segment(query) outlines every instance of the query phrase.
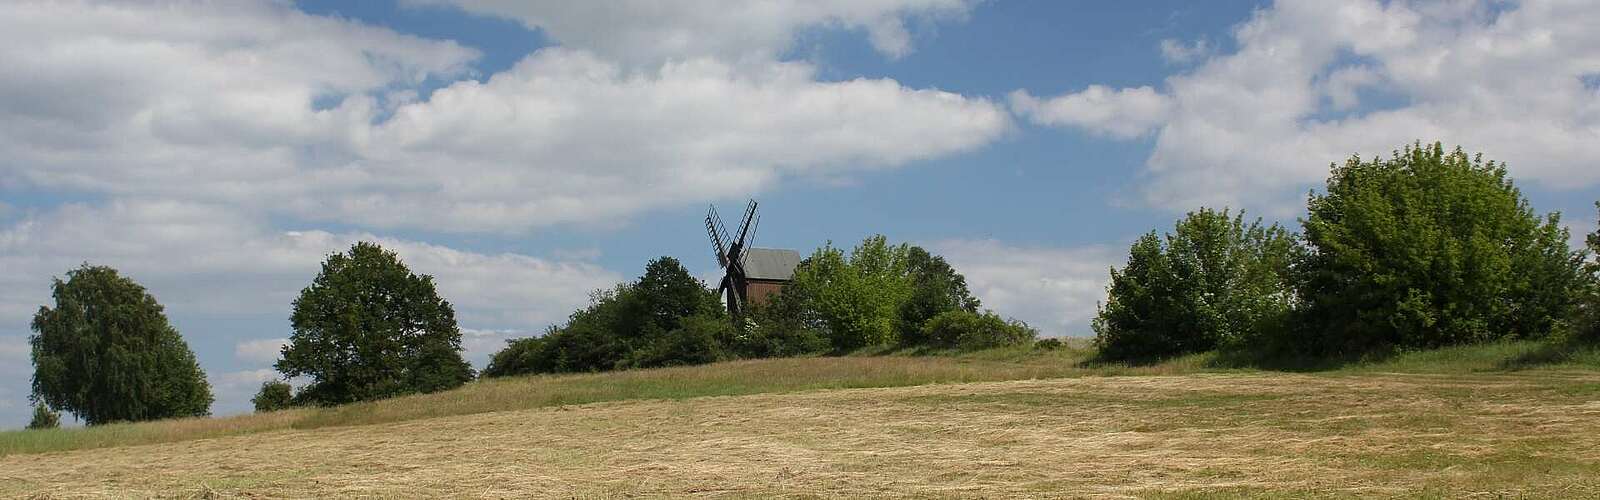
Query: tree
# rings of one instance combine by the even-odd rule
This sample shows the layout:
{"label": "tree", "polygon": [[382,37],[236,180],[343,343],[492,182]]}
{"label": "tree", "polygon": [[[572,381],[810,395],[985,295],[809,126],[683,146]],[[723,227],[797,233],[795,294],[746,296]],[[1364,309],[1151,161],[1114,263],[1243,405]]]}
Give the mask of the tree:
{"label": "tree", "polygon": [[[1591,342],[1600,341],[1600,224],[1597,224],[1597,231],[1586,236],[1587,255],[1590,259],[1584,265],[1581,282],[1582,291],[1576,315],[1575,329],[1579,339]],[[1596,208],[1600,210],[1600,202],[1596,202]]]}
{"label": "tree", "polygon": [[51,429],[58,428],[60,424],[60,415],[41,403],[37,403],[34,407],[32,418],[26,428],[35,430],[44,429]]}
{"label": "tree", "polygon": [[459,386],[474,377],[470,366],[460,357],[460,334],[451,304],[438,296],[432,276],[413,274],[394,253],[372,243],[359,242],[346,253],[331,254],[322,265],[321,272],[293,303],[291,338],[275,367],[287,377],[306,376],[312,380],[298,395],[300,402],[328,405],[389,397],[408,393],[437,391]]}
{"label": "tree", "polygon": [[1500,164],[1456,150],[1447,153],[1437,142],[1433,146],[1412,145],[1387,160],[1354,157],[1341,166],[1334,166],[1324,194],[1313,193],[1309,200],[1309,216],[1304,222],[1308,252],[1297,264],[1305,313],[1300,322],[1305,335],[1300,344],[1325,353],[1351,354],[1397,348],[1426,348],[1507,338],[1544,337],[1571,315],[1580,282],[1581,255],[1570,251],[1557,214],[1537,216]]}
{"label": "tree", "polygon": [[827,339],[829,347],[836,352],[845,352],[865,347],[897,344],[910,346],[927,344],[927,339],[922,335],[924,323],[942,313],[958,310],[976,313],[980,303],[969,291],[964,278],[941,257],[914,246],[889,244],[883,235],[875,235],[865,239],[848,254],[830,243],[817,250],[796,269],[793,280],[769,306],[757,313],[757,332],[770,332],[780,324],[789,329],[807,333],[791,340],[803,341],[814,334]]}
{"label": "tree", "polygon": [[90,425],[118,422],[207,415],[213,398],[205,376],[190,349],[165,316],[162,307],[146,289],[109,267],[84,265],[67,273],[68,280],[55,279],[51,288],[55,307],[42,306],[33,319],[30,341],[35,372],[32,383],[34,396],[50,407],[71,412]]}
{"label": "tree", "polygon": [[271,380],[263,382],[257,394],[251,399],[255,412],[266,412],[282,410],[289,408],[293,405],[292,388],[289,383],[279,380]]}
{"label": "tree", "polygon": [[541,337],[510,340],[507,347],[494,355],[483,375],[491,377],[538,373],[581,372],[706,363],[731,356],[731,346],[738,342],[737,336],[716,294],[695,278],[673,257],[660,257],[649,262],[643,275],[636,281],[592,293],[589,306],[573,313],[565,325],[551,328]]}
{"label": "tree", "polygon": [[1107,299],[1093,321],[1099,355],[1106,360],[1145,360],[1247,344],[1273,332],[1284,322],[1292,303],[1288,268],[1297,245],[1292,235],[1276,225],[1263,226],[1259,219],[1247,223],[1242,215],[1202,208],[1185,216],[1163,240],[1153,231],[1143,236],[1131,246],[1129,259],[1123,270],[1112,269]]}
{"label": "tree", "polygon": [[946,312],[960,311],[976,314],[981,304],[969,291],[964,276],[956,272],[942,256],[933,255],[921,247],[913,246],[908,249],[906,256],[906,267],[910,288],[910,295],[899,308],[899,340],[902,344],[913,345],[927,343],[928,339],[922,335],[926,322]]}

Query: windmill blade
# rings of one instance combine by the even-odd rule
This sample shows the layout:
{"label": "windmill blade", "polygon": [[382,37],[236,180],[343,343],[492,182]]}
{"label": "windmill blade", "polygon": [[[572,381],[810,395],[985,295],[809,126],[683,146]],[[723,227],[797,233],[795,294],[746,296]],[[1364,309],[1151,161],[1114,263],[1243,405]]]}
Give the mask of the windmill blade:
{"label": "windmill blade", "polygon": [[[754,236],[756,233],[759,226],[760,218],[759,213],[755,218],[751,229],[750,230],[750,236],[749,240],[746,244],[746,248],[754,248]],[[750,252],[746,251],[741,253],[740,258],[740,264],[741,270],[746,262]]]}
{"label": "windmill blade", "polygon": [[719,232],[720,220],[713,205],[709,210],[705,220],[705,224],[710,238],[714,247],[714,251],[720,266],[725,268],[728,264],[728,250],[724,242],[726,241],[726,234],[725,230]]}
{"label": "windmill blade", "polygon": [[752,221],[756,215],[757,202],[753,199],[748,202],[746,210],[741,223],[738,237],[733,243],[742,248],[747,247],[744,243],[750,228]]}

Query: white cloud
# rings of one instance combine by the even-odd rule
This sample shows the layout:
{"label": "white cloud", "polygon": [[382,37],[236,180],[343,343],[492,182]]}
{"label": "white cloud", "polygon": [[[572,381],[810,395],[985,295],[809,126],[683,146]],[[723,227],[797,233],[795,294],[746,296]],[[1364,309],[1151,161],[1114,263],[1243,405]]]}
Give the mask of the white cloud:
{"label": "white cloud", "polygon": [[703,0],[688,2],[636,0],[594,2],[506,0],[413,0],[409,3],[455,5],[467,11],[517,20],[529,28],[541,29],[565,46],[587,49],[607,58],[630,64],[653,64],[676,59],[708,56],[729,61],[772,60],[791,45],[803,28],[834,27],[865,31],[874,48],[888,57],[901,57],[911,52],[911,36],[906,27],[907,18],[963,18],[972,7],[974,0],[772,0],[756,2],[737,0]]}
{"label": "white cloud", "polygon": [[240,360],[263,365],[269,365],[276,362],[280,355],[282,347],[288,343],[288,338],[272,338],[268,339],[255,339],[237,342],[234,349],[235,357]]}
{"label": "white cloud", "polygon": [[257,369],[221,373],[208,377],[214,399],[212,410],[213,415],[221,416],[249,412],[251,408],[250,400],[259,390],[263,382],[281,379],[281,375],[271,369]]}
{"label": "white cloud", "polygon": [[[1305,190],[1325,177],[1327,166],[1357,152],[1366,157],[1386,154],[1415,140],[1439,140],[1509,162],[1513,176],[1560,189],[1586,188],[1600,181],[1592,159],[1600,155],[1600,90],[1584,80],[1600,73],[1600,4],[1589,2],[1530,2],[1512,5],[1460,3],[1284,0],[1258,12],[1232,32],[1238,50],[1209,58],[1190,71],[1170,76],[1164,84],[1172,111],[1157,124],[1156,147],[1147,161],[1148,181],[1142,192],[1148,203],[1176,211],[1204,204],[1245,206],[1277,215],[1297,212]],[[1057,124],[1097,128],[1068,119]]]}
{"label": "white cloud", "polygon": [[1022,247],[991,240],[947,240],[930,246],[934,251],[946,257],[956,269],[966,277],[970,288],[986,307],[1002,315],[1026,321],[1047,336],[1090,336],[1089,322],[1096,313],[1097,304],[1104,299],[1110,267],[1122,264],[1122,250],[1108,246],[1088,246],[1071,248]]}
{"label": "white cloud", "polygon": [[[181,5],[47,3],[0,6],[0,127],[0,185],[221,204],[251,213],[379,228],[514,232],[560,223],[615,224],[619,218],[655,207],[738,197],[775,186],[783,177],[844,175],[972,150],[992,142],[1009,128],[1009,115],[994,102],[935,90],[911,89],[884,78],[821,83],[810,64],[756,58],[731,62],[691,50],[663,64],[636,69],[607,59],[604,52],[572,47],[543,49],[485,82],[463,79],[418,99],[418,82],[459,78],[477,54],[452,42],[419,39],[345,21],[303,15],[280,3],[231,8]],[[884,7],[846,15],[825,10],[817,22],[873,21],[904,9]]]}
{"label": "white cloud", "polygon": [[49,212],[28,216],[9,227],[0,228],[0,266],[8,271],[0,275],[0,322],[24,325],[34,310],[48,300],[49,280],[85,261],[113,266],[150,289],[170,313],[201,311],[208,314],[286,315],[292,300],[317,272],[320,261],[330,253],[346,250],[356,240],[374,241],[397,253],[414,272],[434,275],[441,295],[455,306],[459,322],[465,327],[538,329],[559,320],[587,299],[587,291],[620,282],[621,276],[588,262],[556,261],[512,253],[487,254],[365,233],[333,233],[322,231],[276,232],[267,228],[264,221],[221,206],[169,201],[123,201],[100,206],[66,205]]}
{"label": "white cloud", "polygon": [[1128,88],[1117,90],[1098,85],[1092,85],[1080,92],[1041,100],[1021,89],[1010,94],[1011,110],[1035,124],[1076,127],[1095,133],[1120,138],[1131,138],[1143,135],[1156,126],[1166,121],[1172,107],[1171,99],[1150,87]]}

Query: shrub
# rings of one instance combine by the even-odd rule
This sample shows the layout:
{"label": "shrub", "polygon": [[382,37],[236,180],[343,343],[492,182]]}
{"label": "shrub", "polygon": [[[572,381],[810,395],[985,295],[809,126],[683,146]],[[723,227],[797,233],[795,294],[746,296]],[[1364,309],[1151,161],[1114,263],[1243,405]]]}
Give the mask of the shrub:
{"label": "shrub", "polygon": [[52,411],[45,405],[41,403],[35,405],[31,421],[26,428],[29,429],[51,429],[58,428],[60,424],[60,417],[59,413]]}
{"label": "shrub", "polygon": [[1061,348],[1065,345],[1059,338],[1047,338],[1038,340],[1034,343],[1034,347],[1038,350],[1056,350]]}
{"label": "shrub", "polygon": [[1033,341],[1038,333],[1026,324],[1016,321],[1007,321],[992,312],[977,313],[963,310],[955,310],[942,313],[927,321],[923,328],[922,334],[930,346],[968,350],[973,350],[1025,344]]}
{"label": "shrub", "polygon": [[460,355],[461,336],[451,304],[438,295],[432,276],[413,274],[395,253],[368,242],[358,242],[346,253],[331,254],[324,262],[320,273],[293,303],[292,333],[276,368],[288,377],[307,376],[312,380],[296,398],[304,403],[329,405],[381,398],[416,392],[431,392],[460,386],[473,377],[472,369]]}
{"label": "shrub", "polygon": [[30,341],[35,371],[32,383],[33,394],[48,407],[71,412],[91,426],[118,421],[134,421],[208,415],[213,398],[208,382],[188,345],[168,321],[160,304],[141,286],[110,267],[85,265],[67,273],[67,281],[55,280],[51,289],[56,307],[43,306],[33,318]]}
{"label": "shrub", "polygon": [[766,323],[774,322],[808,328],[825,338],[833,352],[845,352],[865,347],[898,344],[912,346],[929,342],[922,335],[924,324],[936,315],[953,310],[977,311],[980,302],[970,294],[964,278],[943,259],[919,247],[889,244],[884,236],[877,235],[865,239],[847,255],[843,250],[828,244],[803,260],[791,282],[775,301],[783,304],[757,320]]}
{"label": "shrub", "polygon": [[1203,208],[1179,220],[1164,241],[1153,231],[1139,238],[1130,248],[1129,260],[1121,270],[1112,269],[1107,301],[1101,306],[1093,324],[1099,356],[1107,360],[1148,360],[1230,346],[1246,346],[1276,333],[1290,309],[1289,264],[1297,249],[1294,237],[1276,225],[1262,226],[1259,220],[1247,223],[1242,216]]}
{"label": "shrub", "polygon": [[251,400],[255,412],[268,412],[286,409],[292,406],[292,388],[289,383],[279,380],[264,381],[257,393]]}
{"label": "shrub", "polygon": [[1459,149],[1448,153],[1437,143],[1430,147],[1412,146],[1386,160],[1362,161],[1358,156],[1333,169],[1325,193],[1311,195],[1304,233],[1310,249],[1297,264],[1305,313],[1301,318],[1302,344],[1322,353],[1351,354],[1397,348],[1427,348],[1508,338],[1544,337],[1571,314],[1579,287],[1581,255],[1570,251],[1557,214],[1537,216],[1507,175],[1503,164],[1468,156]]}
{"label": "shrub", "polygon": [[537,373],[583,372],[630,368],[706,363],[730,357],[730,346],[738,342],[734,328],[716,295],[672,257],[661,257],[648,263],[644,274],[636,281],[591,294],[589,306],[573,313],[565,325],[549,329],[543,337],[513,340],[493,357],[483,375],[490,377]]}

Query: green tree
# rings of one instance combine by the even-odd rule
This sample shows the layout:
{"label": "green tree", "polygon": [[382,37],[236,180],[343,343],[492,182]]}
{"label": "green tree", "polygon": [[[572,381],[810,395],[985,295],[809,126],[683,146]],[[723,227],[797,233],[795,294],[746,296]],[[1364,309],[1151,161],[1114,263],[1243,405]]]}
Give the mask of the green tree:
{"label": "green tree", "polygon": [[292,388],[289,383],[279,380],[270,380],[262,383],[258,392],[251,400],[255,412],[267,412],[281,410],[289,408],[293,405]]}
{"label": "green tree", "polygon": [[1202,208],[1185,216],[1163,240],[1153,231],[1139,238],[1131,247],[1129,260],[1122,270],[1112,269],[1107,301],[1102,304],[1093,324],[1100,356],[1109,360],[1145,360],[1249,344],[1281,329],[1293,302],[1288,267],[1297,248],[1295,238],[1277,225],[1263,226],[1259,219],[1247,223],[1242,215]]}
{"label": "green tree", "polygon": [[293,303],[291,339],[275,367],[288,377],[307,376],[312,382],[300,391],[299,402],[328,405],[395,396],[401,394],[442,390],[459,386],[474,377],[470,366],[460,357],[460,334],[451,304],[438,296],[432,276],[413,274],[394,253],[372,243],[359,242],[346,253],[329,255],[319,274]]}
{"label": "green tree", "polygon": [[60,424],[60,414],[51,410],[45,404],[39,403],[34,406],[32,418],[26,428],[35,430],[44,429],[51,429],[58,428]]}
{"label": "green tree", "polygon": [[783,293],[788,294],[791,288],[796,296],[806,298],[805,314],[812,315],[822,328],[834,351],[843,352],[865,347],[893,343],[896,337],[899,307],[910,295],[910,287],[905,274],[907,246],[889,246],[884,236],[867,237],[847,258],[842,250],[827,244],[808,257],[796,271],[792,282],[786,286]]}
{"label": "green tree", "polygon": [[617,369],[707,363],[731,356],[737,335],[715,293],[694,277],[674,258],[662,257],[648,262],[644,273],[637,281],[591,293],[589,306],[573,313],[565,325],[551,328],[541,337],[510,340],[507,347],[494,355],[483,375],[492,377],[537,373],[585,372]]}
{"label": "green tree", "polygon": [[[1600,223],[1597,223],[1597,231],[1586,236],[1587,256],[1590,260],[1585,261],[1581,281],[1581,297],[1576,315],[1575,329],[1580,339],[1592,342],[1600,341]],[[1600,202],[1596,202],[1596,208],[1600,210]]]}
{"label": "green tree", "polygon": [[947,312],[956,311],[976,313],[981,305],[980,301],[971,294],[964,277],[960,274],[941,256],[933,255],[921,247],[913,246],[908,249],[906,256],[906,270],[910,288],[910,294],[899,308],[898,328],[900,343],[908,345],[926,344],[929,340],[922,334],[926,323],[933,318]]}
{"label": "green tree", "polygon": [[1448,153],[1437,143],[1431,146],[1413,145],[1385,160],[1362,161],[1358,156],[1333,169],[1324,194],[1312,193],[1304,226],[1309,250],[1297,266],[1305,312],[1301,324],[1306,336],[1300,343],[1325,353],[1349,354],[1403,347],[1426,348],[1504,338],[1537,338],[1549,333],[1571,314],[1580,282],[1581,255],[1570,251],[1557,214],[1537,216],[1508,176],[1503,164],[1468,156],[1458,148]]}
{"label": "green tree", "polygon": [[765,310],[758,311],[756,331],[772,339],[779,330],[804,333],[784,339],[798,346],[815,337],[826,339],[828,348],[835,352],[845,352],[865,347],[897,344],[909,346],[927,344],[922,328],[926,322],[942,313],[959,310],[976,313],[980,303],[970,292],[963,277],[941,257],[915,246],[890,244],[883,235],[875,235],[865,239],[847,254],[829,243],[801,262],[792,280]]}
{"label": "green tree", "polygon": [[119,421],[134,421],[207,415],[213,399],[209,385],[191,350],[165,317],[162,307],[146,289],[109,267],[84,265],[67,273],[67,281],[53,280],[52,293],[56,307],[42,306],[33,319],[30,341],[35,372],[32,383],[34,396],[51,407],[73,413],[90,426]]}

